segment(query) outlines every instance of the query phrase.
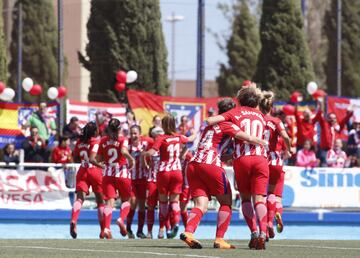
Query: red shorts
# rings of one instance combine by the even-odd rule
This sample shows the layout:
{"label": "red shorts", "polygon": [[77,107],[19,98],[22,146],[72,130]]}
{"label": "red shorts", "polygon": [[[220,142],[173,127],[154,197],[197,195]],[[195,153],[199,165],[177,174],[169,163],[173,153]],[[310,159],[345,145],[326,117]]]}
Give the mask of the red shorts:
{"label": "red shorts", "polygon": [[274,185],[275,187],[272,193],[276,195],[277,196],[282,197],[282,196],[284,185],[285,172],[283,170],[283,166],[275,166],[269,165],[269,185]]}
{"label": "red shorts", "polygon": [[147,181],[146,179],[134,179],[136,180],[132,180],[131,185],[132,185],[132,189],[131,196],[139,199],[144,200],[146,199],[146,195]]}
{"label": "red shorts", "polygon": [[159,194],[163,194],[167,195],[172,194],[180,194],[182,191],[182,187],[183,179],[182,172],[179,170],[175,171],[166,171],[158,172],[157,177],[157,186]]}
{"label": "red shorts", "polygon": [[190,200],[191,198],[189,186],[184,186],[180,195],[180,197],[179,201],[182,203],[183,203],[187,204]]}
{"label": "red shorts", "polygon": [[187,173],[187,177],[189,184],[191,197],[196,197],[203,196],[207,197],[220,195],[231,194],[231,189],[230,184],[226,176],[225,170],[221,167],[213,165],[195,162],[193,161],[188,164]]}
{"label": "red shorts", "polygon": [[123,178],[110,176],[104,176],[103,179],[103,188],[104,200],[115,199],[119,196],[121,200],[128,200],[131,196],[131,179],[127,178]]}
{"label": "red shorts", "polygon": [[156,184],[156,182],[148,182],[147,185],[146,197],[147,201],[147,206],[151,207],[155,207],[157,205],[158,199],[158,192]]}
{"label": "red shorts", "polygon": [[250,194],[257,195],[267,195],[267,190],[269,175],[269,168],[268,161],[265,157],[261,156],[244,156],[235,160],[233,165],[235,173],[235,177],[238,188],[240,193]]}
{"label": "red shorts", "polygon": [[101,169],[96,167],[88,168],[80,167],[76,176],[76,192],[80,191],[85,192],[88,196],[89,192],[89,187],[91,186],[92,187],[92,191],[96,193],[101,193],[103,192],[102,183],[102,171]]}

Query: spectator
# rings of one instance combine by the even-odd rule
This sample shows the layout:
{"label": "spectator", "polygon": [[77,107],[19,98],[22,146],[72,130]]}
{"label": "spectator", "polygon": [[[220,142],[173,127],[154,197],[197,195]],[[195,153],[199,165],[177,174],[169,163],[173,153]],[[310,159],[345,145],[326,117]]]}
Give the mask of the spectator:
{"label": "spectator", "polygon": [[[187,137],[190,137],[191,139],[195,139],[196,133],[194,128],[190,126],[189,127],[188,117],[184,115],[182,116],[181,117],[181,121],[179,126],[177,130],[177,132]],[[193,147],[193,140],[186,143],[186,147],[189,149]]]}
{"label": "spectator", "polygon": [[297,135],[297,148],[298,150],[303,148],[304,143],[306,139],[310,139],[313,141],[316,134],[315,129],[315,123],[316,123],[318,119],[319,113],[317,113],[315,117],[311,119],[311,112],[308,108],[304,110],[302,116],[300,114],[298,110],[298,105],[296,105],[295,111],[295,115],[297,130],[296,137]]}
{"label": "spectator", "polygon": [[317,160],[315,153],[313,149],[312,141],[308,139],[306,140],[305,140],[303,148],[299,152],[298,150],[296,161],[296,166],[305,167],[315,167],[319,165],[319,160]]}
{"label": "spectator", "polygon": [[72,161],[72,152],[69,146],[70,146],[70,140],[68,137],[64,136],[63,137],[59,137],[59,146],[55,147],[52,153],[52,162],[55,163],[59,163],[64,164],[73,162]]}
{"label": "spectator", "polygon": [[49,141],[50,136],[56,135],[56,125],[55,120],[51,117],[47,115],[47,108],[46,103],[40,103],[39,105],[39,109],[35,112],[33,112],[28,121],[26,124],[32,128],[37,128],[38,130],[38,136],[42,138],[45,141]]}
{"label": "spectator", "polygon": [[81,129],[79,125],[79,119],[76,117],[71,117],[70,121],[68,124],[64,126],[63,131],[63,135],[69,138],[71,142],[76,142],[81,133]]}
{"label": "spectator", "polygon": [[8,143],[10,144],[6,144],[3,150],[3,160],[6,164],[10,163],[14,163],[18,164],[19,162],[19,153],[16,149],[15,151],[15,145],[12,143]]}
{"label": "spectator", "polygon": [[130,110],[126,113],[127,121],[123,124],[122,125],[122,133],[124,136],[128,136],[129,132],[129,128],[130,128],[134,125],[140,125],[140,123],[141,121],[136,120],[136,118],[134,112]]}
{"label": "spectator", "polygon": [[106,130],[108,123],[112,117],[112,114],[111,114],[105,110],[101,111],[100,110],[96,112],[96,123],[99,130],[99,134],[102,136],[104,136],[106,134]]}
{"label": "spectator", "polygon": [[334,149],[329,150],[327,154],[327,165],[330,167],[334,167],[341,168],[345,167],[345,162],[347,161],[347,157],[346,153],[342,150],[343,144],[340,138],[335,141]]}
{"label": "spectator", "polygon": [[34,162],[39,163],[48,162],[49,154],[49,153],[46,148],[46,143],[44,139],[39,136],[39,132],[38,128],[34,127],[31,127],[30,132],[30,136],[25,139],[22,144],[25,154],[25,162]]}
{"label": "spectator", "polygon": [[152,130],[155,128],[162,127],[161,121],[161,117],[158,115],[156,115],[154,116],[152,121],[153,125],[154,126],[150,127],[148,135],[151,137],[152,133]]}
{"label": "spectator", "polygon": [[358,158],[360,158],[360,118],[358,118],[356,117],[353,122],[352,128],[354,128],[349,132],[349,136],[347,144],[347,154],[350,156],[355,156]]}

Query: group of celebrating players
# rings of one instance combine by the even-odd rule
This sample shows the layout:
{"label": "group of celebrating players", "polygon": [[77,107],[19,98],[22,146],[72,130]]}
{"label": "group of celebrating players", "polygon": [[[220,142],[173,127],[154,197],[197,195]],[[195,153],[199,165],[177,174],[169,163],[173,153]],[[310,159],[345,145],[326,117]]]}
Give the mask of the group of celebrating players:
{"label": "group of celebrating players", "polygon": [[[131,229],[131,222],[138,206],[138,223],[137,238],[151,238],[156,206],[159,205],[159,222],[160,226],[158,238],[164,238],[165,231],[168,238],[173,238],[178,234],[180,217],[184,219],[185,231],[179,236],[189,247],[199,249],[202,245],[193,235],[207,209],[210,198],[214,195],[220,204],[217,221],[216,236],[213,248],[230,249],[236,248],[224,240],[224,236],[229,226],[232,213],[232,198],[231,187],[221,163],[232,158],[236,184],[242,201],[241,209],[251,234],[249,249],[265,249],[265,241],[275,236],[273,220],[277,220],[277,232],[283,231],[281,198],[284,184],[283,156],[291,156],[290,140],[280,119],[270,116],[274,94],[270,92],[262,92],[253,82],[241,87],[237,95],[238,108],[232,99],[224,99],[218,103],[219,114],[208,118],[207,125],[202,133],[196,151],[190,156],[185,144],[196,139],[192,136],[187,137],[176,132],[175,118],[170,114],[162,118],[162,130],[155,130],[151,138],[141,136],[141,128],[137,125],[131,126],[129,139],[121,135],[121,122],[115,118],[110,120],[105,135],[99,140],[96,124],[91,122],[84,127],[82,134],[76,145],[74,153],[81,159],[81,165],[76,177],[76,199],[73,205],[70,227],[70,233],[73,238],[77,237],[76,225],[81,208],[90,186],[95,194],[98,207],[98,217],[101,230],[100,238],[112,239],[112,234],[110,228],[115,199],[121,199],[120,214],[116,222],[123,236],[135,237]],[[185,207],[190,195],[195,205],[188,215]],[[147,236],[143,232],[146,214],[148,230]]]}

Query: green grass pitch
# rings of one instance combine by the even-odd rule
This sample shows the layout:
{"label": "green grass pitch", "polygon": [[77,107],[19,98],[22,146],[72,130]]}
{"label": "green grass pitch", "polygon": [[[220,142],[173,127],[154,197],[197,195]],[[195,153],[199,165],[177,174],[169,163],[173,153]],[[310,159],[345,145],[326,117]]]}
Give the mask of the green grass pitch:
{"label": "green grass pitch", "polygon": [[274,240],[266,244],[268,249],[259,251],[255,250],[249,250],[247,247],[247,241],[229,241],[236,245],[237,249],[233,250],[218,250],[212,248],[212,241],[208,240],[202,241],[204,248],[200,250],[192,250],[186,247],[184,243],[180,240],[79,240],[16,240],[0,240],[0,257],[46,257],[50,258],[61,257],[125,257],[133,258],[144,257],[191,257],[204,258],[227,257],[235,258],[236,257],[324,257],[360,257],[360,241],[331,241],[309,240]]}

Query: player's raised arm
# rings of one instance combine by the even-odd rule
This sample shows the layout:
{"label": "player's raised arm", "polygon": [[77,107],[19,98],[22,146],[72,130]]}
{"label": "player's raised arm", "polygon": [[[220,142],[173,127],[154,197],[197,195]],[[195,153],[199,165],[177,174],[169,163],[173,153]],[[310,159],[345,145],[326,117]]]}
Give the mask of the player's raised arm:
{"label": "player's raised arm", "polygon": [[226,120],[225,119],[222,115],[215,115],[217,116],[208,117],[206,120],[209,125],[213,125]]}
{"label": "player's raised arm", "polygon": [[264,140],[257,137],[251,136],[244,132],[240,131],[235,135],[235,138],[241,140],[246,141],[251,144],[267,145],[267,141]]}

